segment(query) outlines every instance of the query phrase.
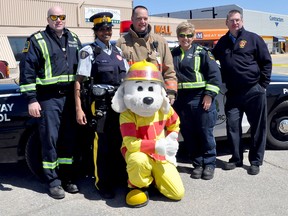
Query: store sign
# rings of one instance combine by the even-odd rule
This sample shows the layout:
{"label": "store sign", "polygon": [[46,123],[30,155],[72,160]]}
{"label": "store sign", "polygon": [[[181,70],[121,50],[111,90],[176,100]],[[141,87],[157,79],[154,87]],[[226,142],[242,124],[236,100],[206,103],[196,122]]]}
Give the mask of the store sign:
{"label": "store sign", "polygon": [[203,39],[203,32],[195,32],[195,35],[196,39]]}
{"label": "store sign", "polygon": [[167,35],[171,35],[172,33],[169,25],[155,25],[154,28],[154,32],[157,34]]}
{"label": "store sign", "polygon": [[280,17],[270,16],[269,15],[269,20],[273,22],[275,22],[276,28],[278,26],[280,22],[284,22],[284,19]]}
{"label": "store sign", "polygon": [[106,8],[85,8],[85,22],[90,22],[89,19],[91,16],[97,13],[104,12],[109,12],[113,14],[112,23],[115,24],[120,24],[120,10],[116,10],[109,8],[110,9]]}
{"label": "store sign", "polygon": [[196,40],[216,40],[221,39],[219,38],[226,34],[227,30],[226,29],[222,29],[208,30],[204,29],[206,30],[196,30],[195,34]]}

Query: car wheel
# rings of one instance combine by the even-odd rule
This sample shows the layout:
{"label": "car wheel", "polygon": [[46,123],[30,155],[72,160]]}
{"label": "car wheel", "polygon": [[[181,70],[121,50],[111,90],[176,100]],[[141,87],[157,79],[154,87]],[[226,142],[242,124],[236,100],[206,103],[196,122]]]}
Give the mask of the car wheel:
{"label": "car wheel", "polygon": [[280,150],[288,150],[288,101],[285,101],[281,103],[274,109],[272,111],[268,116],[267,140],[267,144],[269,148]]}
{"label": "car wheel", "polygon": [[25,158],[28,166],[32,173],[38,178],[42,181],[43,179],[44,181],[44,176],[42,164],[42,158],[41,147],[40,143],[39,136],[38,132],[34,131],[33,131],[28,139],[25,151]]}

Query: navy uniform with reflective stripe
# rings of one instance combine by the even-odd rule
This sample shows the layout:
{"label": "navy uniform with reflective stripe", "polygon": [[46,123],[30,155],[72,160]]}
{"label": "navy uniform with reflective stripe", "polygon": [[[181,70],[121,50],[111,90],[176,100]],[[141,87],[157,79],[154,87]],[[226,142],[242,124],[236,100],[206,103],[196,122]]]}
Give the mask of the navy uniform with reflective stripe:
{"label": "navy uniform with reflective stripe", "polygon": [[[200,46],[196,44],[192,44],[191,48],[185,52],[180,46],[172,50],[173,61],[178,81],[178,94],[175,102],[173,106],[178,114],[181,122],[180,127],[181,133],[183,137],[185,145],[188,148],[194,167],[201,166],[203,167],[210,166],[215,168],[216,156],[216,145],[213,133],[213,129],[216,123],[217,113],[214,99],[220,90],[221,77],[219,68],[215,61],[213,56],[207,48]],[[202,103],[204,95],[208,95],[212,97],[212,102],[209,110],[205,111]]]}
{"label": "navy uniform with reflective stripe", "polygon": [[[75,128],[76,124],[75,115],[75,109],[73,92],[73,88],[78,60],[78,52],[81,47],[81,43],[76,35],[67,29],[63,29],[64,33],[61,38],[58,38],[55,33],[47,26],[45,30],[34,34],[28,39],[24,51],[24,58],[21,63],[20,74],[20,88],[22,93],[26,95],[29,104],[37,101],[41,107],[41,117],[37,119],[42,147],[42,156],[44,173],[50,187],[61,185],[61,180],[66,181],[72,180],[72,172],[73,156],[75,145]],[[58,177],[58,167],[60,170]]]}

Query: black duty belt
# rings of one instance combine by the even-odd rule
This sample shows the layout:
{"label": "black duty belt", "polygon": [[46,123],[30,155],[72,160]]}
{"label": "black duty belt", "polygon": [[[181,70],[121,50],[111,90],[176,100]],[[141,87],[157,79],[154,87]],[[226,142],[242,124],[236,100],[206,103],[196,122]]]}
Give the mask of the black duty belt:
{"label": "black duty belt", "polygon": [[73,85],[68,85],[70,86],[47,86],[39,87],[37,90],[37,94],[42,95],[67,95],[74,94],[74,90]]}

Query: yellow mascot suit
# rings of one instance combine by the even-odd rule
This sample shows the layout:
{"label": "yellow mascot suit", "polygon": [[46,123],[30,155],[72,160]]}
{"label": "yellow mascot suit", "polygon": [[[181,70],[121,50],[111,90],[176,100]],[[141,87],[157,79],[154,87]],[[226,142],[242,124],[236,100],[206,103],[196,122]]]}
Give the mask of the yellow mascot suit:
{"label": "yellow mascot suit", "polygon": [[144,61],[134,63],[130,68],[125,79],[116,92],[112,100],[112,107],[115,111],[120,113],[120,127],[123,140],[121,151],[125,159],[127,165],[128,181],[128,186],[130,190],[126,196],[126,202],[129,207],[141,207],[147,205],[149,199],[149,195],[147,189],[151,184],[157,188],[163,195],[172,200],[181,200],[184,195],[184,187],[180,176],[176,167],[176,154],[178,150],[178,137],[180,120],[177,114],[170,105],[166,92],[163,86],[163,79],[161,74],[155,65],[144,60]]}

